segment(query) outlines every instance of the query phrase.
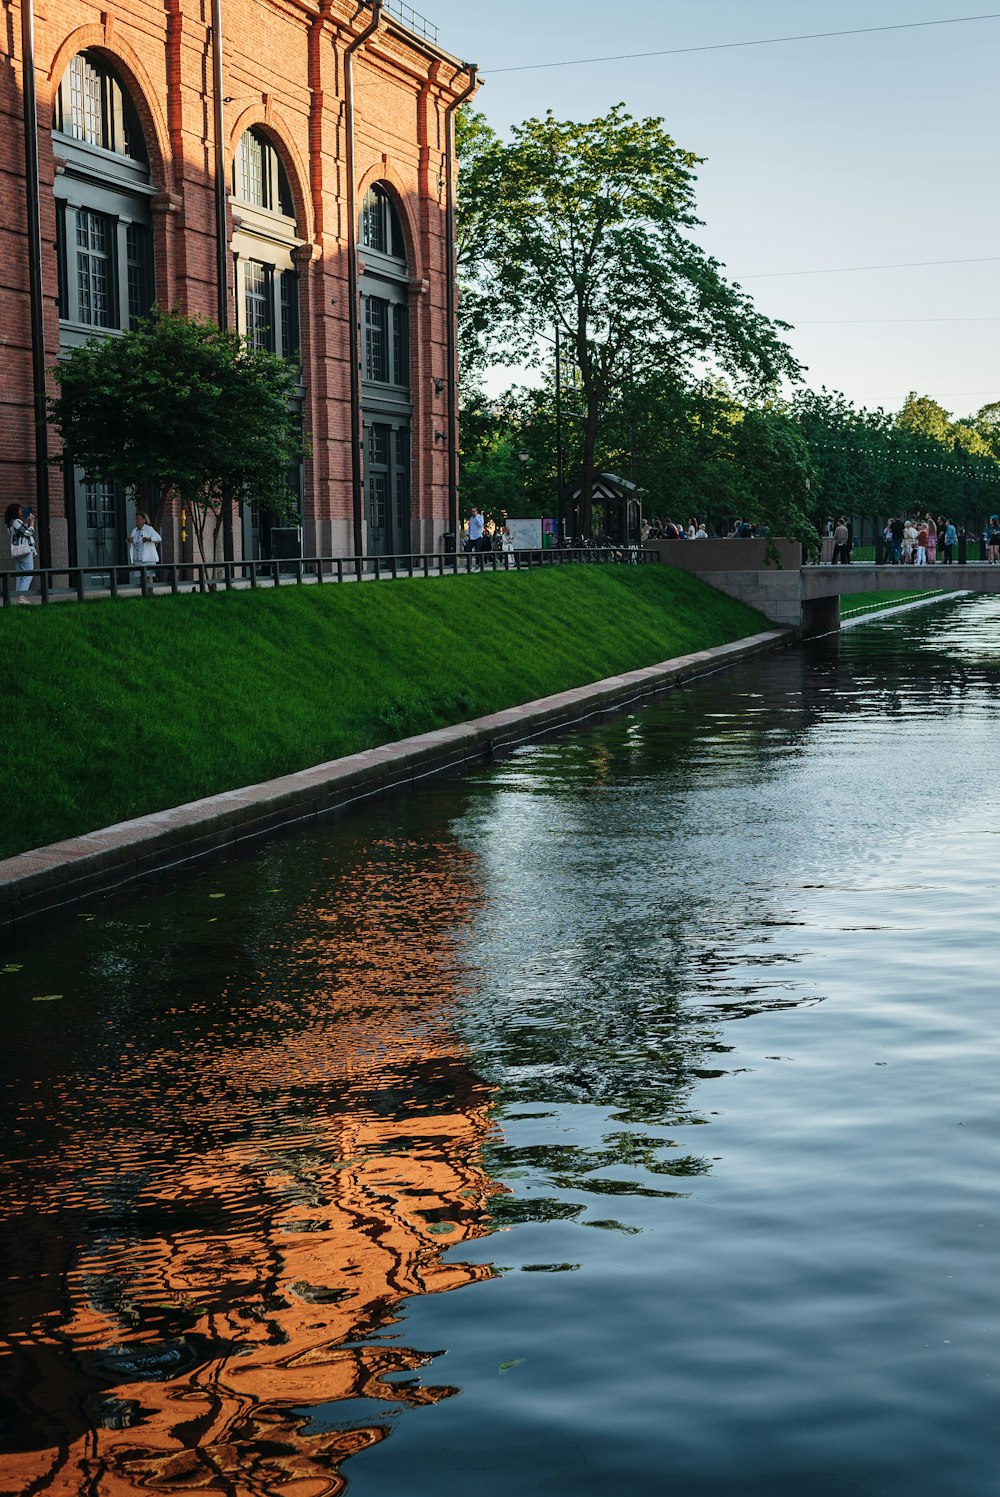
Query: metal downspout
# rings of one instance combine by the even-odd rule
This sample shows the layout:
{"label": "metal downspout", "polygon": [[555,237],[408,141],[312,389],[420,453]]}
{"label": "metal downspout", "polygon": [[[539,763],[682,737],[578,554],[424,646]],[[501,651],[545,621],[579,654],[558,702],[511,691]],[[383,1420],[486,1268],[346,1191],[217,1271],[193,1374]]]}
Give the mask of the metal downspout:
{"label": "metal downspout", "polygon": [[[225,330],[229,324],[228,301],[228,242],[226,160],[224,110],[221,0],[212,0],[212,39],[214,124],[215,144],[214,183],[216,234],[217,317],[219,328]],[[226,501],[223,512],[223,554],[226,561],[234,560],[234,545],[232,504]]]}
{"label": "metal downspout", "polygon": [[446,107],[446,180],[447,198],[446,221],[446,310],[447,330],[446,345],[448,366],[447,373],[448,480],[448,505],[449,527],[457,549],[459,532],[458,497],[458,351],[456,313],[457,247],[455,184],[454,119],[456,110],[476,91],[478,64],[463,64],[463,69],[468,72],[470,80],[466,89]]}
{"label": "metal downspout", "polygon": [[346,172],[347,176],[348,305],[351,413],[351,464],[354,553],[357,558],[363,555],[362,430],[359,321],[360,315],[358,261],[358,220],[355,157],[354,53],[377,31],[381,18],[382,0],[367,0],[356,15],[370,3],[373,13],[371,22],[347,47],[344,54]]}
{"label": "metal downspout", "polygon": [[32,349],[36,514],[40,566],[51,566],[45,346],[38,150],[37,108],[35,81],[33,0],[22,0],[21,13],[22,74],[29,279],[29,303]]}

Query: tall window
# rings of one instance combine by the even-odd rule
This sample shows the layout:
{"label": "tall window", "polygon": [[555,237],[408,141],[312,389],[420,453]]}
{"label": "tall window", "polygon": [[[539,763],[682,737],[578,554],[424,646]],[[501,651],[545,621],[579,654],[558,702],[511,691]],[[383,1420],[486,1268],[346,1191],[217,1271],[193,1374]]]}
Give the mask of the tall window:
{"label": "tall window", "polygon": [[[277,147],[266,130],[255,126],[244,132],[237,145],[232,166],[233,264],[238,329],[254,347],[270,350],[297,366],[301,361],[299,276],[294,253],[302,243],[289,179]],[[258,557],[271,555],[273,519],[250,502],[243,511],[245,553]],[[289,472],[289,487],[298,497],[301,517],[303,478],[301,465]],[[291,401],[300,420],[306,392],[300,383]]]}
{"label": "tall window", "polygon": [[[72,58],[57,92],[54,121],[58,152],[66,161],[65,171],[56,179],[57,213],[56,245],[59,262],[59,309],[62,323],[82,329],[125,330],[149,311],[155,297],[150,202],[153,193],[145,144],[135,108],[119,78],[102,58],[88,51]],[[68,332],[64,342],[75,341]]]}
{"label": "tall window", "polygon": [[147,225],[133,222],[126,226],[126,236],[128,323],[130,329],[134,330],[142,316],[148,312],[154,300],[152,243],[152,233]]}
{"label": "tall window", "polygon": [[299,243],[289,180],[274,146],[261,131],[253,127],[240,138],[233,167],[234,217],[239,225],[233,237],[239,329],[257,346],[269,349],[290,360],[297,360],[300,349],[298,278],[291,252]]}
{"label": "tall window", "polygon": [[104,215],[78,208],[75,213],[76,239],[77,302],[78,321],[91,326],[107,328],[116,324],[112,251],[113,221]]}
{"label": "tall window", "polygon": [[258,261],[248,260],[245,266],[245,333],[255,347],[271,349],[273,345],[274,312],[273,305],[273,272],[271,267]]}
{"label": "tall window", "polygon": [[[60,83],[54,105],[53,144],[64,165],[54,182],[61,352],[71,349],[98,333],[112,336],[134,327],[151,308],[155,295],[151,200],[154,194],[148,154],[137,110],[124,83],[102,53],[89,51],[73,56]],[[65,464],[71,555],[79,566],[110,566],[125,559],[125,494],[110,486],[87,483],[82,473]]]}
{"label": "tall window", "polygon": [[374,554],[406,553],[410,544],[410,424],[411,420],[409,322],[409,269],[402,223],[389,191],[381,184],[374,184],[365,195],[360,216],[359,233],[363,271],[360,288],[363,343],[362,370],[362,401],[367,439],[365,449],[365,492],[369,550]]}

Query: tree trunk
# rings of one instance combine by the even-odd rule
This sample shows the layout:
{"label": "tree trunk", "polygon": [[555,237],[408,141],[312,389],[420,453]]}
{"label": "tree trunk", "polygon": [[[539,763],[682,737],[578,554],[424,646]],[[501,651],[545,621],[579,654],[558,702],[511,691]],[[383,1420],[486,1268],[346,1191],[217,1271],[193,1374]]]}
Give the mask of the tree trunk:
{"label": "tree trunk", "polygon": [[591,537],[593,525],[593,494],[595,475],[595,454],[597,435],[597,417],[596,402],[587,391],[587,397],[582,462],[580,511],[581,532],[587,537]]}

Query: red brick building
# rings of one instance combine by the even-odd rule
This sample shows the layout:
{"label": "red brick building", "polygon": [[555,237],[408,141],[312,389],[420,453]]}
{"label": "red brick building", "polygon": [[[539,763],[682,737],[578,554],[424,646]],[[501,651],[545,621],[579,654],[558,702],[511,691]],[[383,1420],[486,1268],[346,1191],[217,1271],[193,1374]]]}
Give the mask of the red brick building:
{"label": "red brick building", "polygon": [[[36,505],[43,563],[99,567],[123,559],[129,496],[87,480],[68,463],[48,466],[47,498],[39,459],[59,453],[56,434],[38,440],[33,419],[43,378],[62,352],[94,334],[115,336],[155,302],[219,319],[296,362],[309,457],[291,482],[300,490],[304,553],[342,555],[431,549],[453,525],[457,476],[450,217],[454,173],[450,137],[454,109],[475,83],[475,72],[441,49],[431,24],[394,0],[103,0],[33,0],[7,5],[0,85],[0,324],[4,370],[0,388],[0,499]],[[248,508],[235,525],[235,555],[271,554],[270,522]],[[164,519],[164,559],[184,555],[177,514]],[[33,49],[36,129],[32,132],[30,74],[27,99],[23,58]],[[37,199],[33,199],[32,135],[37,139]]]}

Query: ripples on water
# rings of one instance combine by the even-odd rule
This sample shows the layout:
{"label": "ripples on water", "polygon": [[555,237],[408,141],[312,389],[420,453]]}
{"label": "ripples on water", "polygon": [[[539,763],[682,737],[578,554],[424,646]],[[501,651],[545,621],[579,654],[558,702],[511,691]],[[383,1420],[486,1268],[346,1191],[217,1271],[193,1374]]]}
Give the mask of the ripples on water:
{"label": "ripples on water", "polygon": [[0,1065],[5,1115],[0,1491],[337,1494],[666,1493],[697,1497],[825,1497],[850,1492],[906,1497],[993,1497],[997,1422],[997,848],[993,790],[1000,667],[1000,604],[980,599],[855,630],[832,653],[789,653],[675,694],[653,709],[523,753],[470,779],[27,936],[4,953],[0,983],[7,1041]]}

